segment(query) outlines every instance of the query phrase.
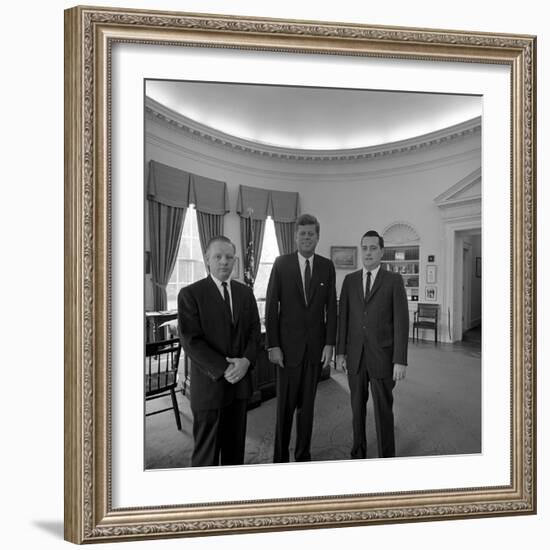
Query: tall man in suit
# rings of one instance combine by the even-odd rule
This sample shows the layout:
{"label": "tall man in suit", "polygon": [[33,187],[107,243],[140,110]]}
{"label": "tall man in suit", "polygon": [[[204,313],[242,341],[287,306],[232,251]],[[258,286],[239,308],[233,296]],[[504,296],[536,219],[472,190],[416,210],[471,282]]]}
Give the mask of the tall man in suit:
{"label": "tall man in suit", "polygon": [[366,458],[367,449],[366,434],[366,406],[370,387],[372,393],[378,446],[378,456],[383,457],[395,457],[394,419],[393,414],[393,389],[397,381],[403,379],[406,373],[409,317],[406,293],[401,275],[379,268],[384,252],[384,239],[375,231],[367,231],[361,239],[363,269],[347,275],[343,283],[339,306],[338,342],[336,364],[347,371],[351,397],[353,432],[353,445],[350,458]]}
{"label": "tall man in suit", "polygon": [[205,254],[209,273],[207,277],[181,289],[178,296],[178,323],[182,345],[190,360],[191,408],[193,415],[194,450],[192,456],[192,466],[230,465],[243,464],[245,445],[247,413],[247,402],[252,392],[250,371],[256,359],[260,332],[259,316],[254,295],[248,287],[236,281],[229,280],[235,260],[235,246],[227,237],[217,236],[210,240]]}
{"label": "tall man in suit", "polygon": [[274,462],[289,462],[289,446],[294,413],[296,410],[296,438],[295,461],[311,461],[310,452],[315,396],[322,367],[329,364],[332,358],[335,344],[337,308],[335,284],[335,268],[330,260],[314,253],[319,239],[320,225],[314,216],[304,214],[299,217],[296,223],[295,240],[298,251],[278,257],[273,266],[268,286],[266,301],[266,335],[269,359],[278,366],[276,387],[277,404],[274,454]]}

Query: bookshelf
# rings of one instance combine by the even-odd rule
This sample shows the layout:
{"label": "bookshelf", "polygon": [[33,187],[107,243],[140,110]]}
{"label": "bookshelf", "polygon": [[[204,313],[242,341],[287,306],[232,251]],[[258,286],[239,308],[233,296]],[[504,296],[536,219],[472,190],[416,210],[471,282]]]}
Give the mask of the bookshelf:
{"label": "bookshelf", "polygon": [[384,249],[384,255],[381,263],[383,268],[389,271],[400,273],[404,282],[408,300],[418,302],[419,290],[419,245],[412,245],[410,246],[389,246]]}

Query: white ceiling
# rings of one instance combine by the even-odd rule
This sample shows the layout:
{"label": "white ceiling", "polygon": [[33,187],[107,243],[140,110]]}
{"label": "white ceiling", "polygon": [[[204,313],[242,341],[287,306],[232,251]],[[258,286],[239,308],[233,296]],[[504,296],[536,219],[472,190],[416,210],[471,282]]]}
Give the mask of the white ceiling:
{"label": "white ceiling", "polygon": [[264,144],[301,149],[346,149],[372,146],[407,139],[445,128],[481,115],[482,101],[479,96],[318,88],[196,82],[148,81],[146,91],[148,96],[169,108],[195,121],[228,134]]}

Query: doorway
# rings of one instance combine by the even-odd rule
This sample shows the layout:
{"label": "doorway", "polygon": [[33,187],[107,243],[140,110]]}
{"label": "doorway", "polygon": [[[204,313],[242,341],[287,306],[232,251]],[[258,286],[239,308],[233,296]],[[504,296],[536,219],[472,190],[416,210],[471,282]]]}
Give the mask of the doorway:
{"label": "doorway", "polygon": [[479,331],[481,324],[481,259],[481,229],[471,229],[455,232],[455,250],[462,252],[455,255],[454,276],[454,287],[458,294],[455,298],[455,303],[458,310],[455,314],[454,340],[464,340],[464,334],[475,329]]}

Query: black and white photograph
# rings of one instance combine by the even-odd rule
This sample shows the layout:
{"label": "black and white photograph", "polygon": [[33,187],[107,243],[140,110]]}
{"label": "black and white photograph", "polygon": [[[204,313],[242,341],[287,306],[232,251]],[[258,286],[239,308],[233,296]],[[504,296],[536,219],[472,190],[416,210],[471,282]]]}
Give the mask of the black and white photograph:
{"label": "black and white photograph", "polygon": [[[234,536],[229,545],[258,544],[272,531],[277,545],[307,546],[306,530],[320,532],[325,545],[386,544],[388,540],[452,545],[494,542],[495,527],[510,548],[524,547],[541,510],[536,472],[542,450],[537,423],[545,403],[537,397],[537,266],[537,173],[537,55],[539,26],[518,10],[503,25],[482,5],[444,15],[439,6],[373,5],[349,13],[343,5],[225,7],[218,12],[209,1],[188,12],[186,6],[71,7],[64,12],[64,52],[64,88],[48,105],[64,104],[63,229],[64,298],[63,383],[46,386],[53,370],[40,366],[40,394],[63,410],[63,459],[40,465],[47,491],[30,501],[16,478],[17,516],[37,514],[39,531],[61,529],[39,513],[56,491],[51,482],[63,469],[64,539],[76,543],[142,541],[186,537]],[[47,164],[17,157],[14,168],[40,166],[39,189],[49,189]],[[52,441],[34,414],[31,432]],[[51,284],[39,295],[49,301]],[[47,65],[33,62],[33,74]]]}
{"label": "black and white photograph", "polygon": [[452,455],[474,455],[482,452],[482,277],[482,160],[483,98],[477,95],[196,81],[146,79],[144,87],[145,153],[144,247],[149,269],[144,270],[144,466],[146,470],[281,463],[383,459]]}

